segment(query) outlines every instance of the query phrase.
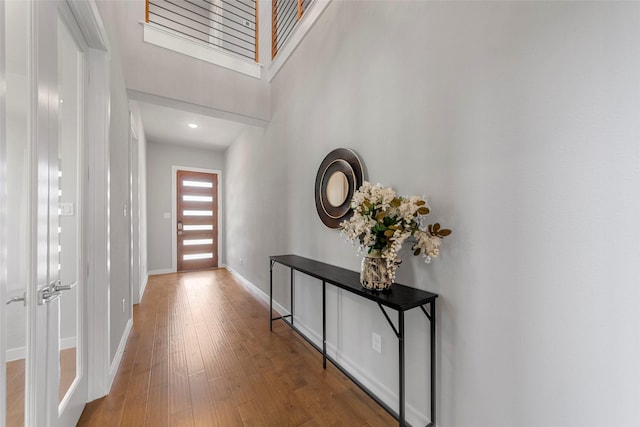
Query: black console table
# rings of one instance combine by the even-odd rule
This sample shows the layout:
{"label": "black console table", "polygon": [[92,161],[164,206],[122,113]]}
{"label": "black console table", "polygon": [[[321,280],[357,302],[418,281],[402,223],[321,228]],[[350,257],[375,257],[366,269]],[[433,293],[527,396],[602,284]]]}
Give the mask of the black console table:
{"label": "black console table", "polygon": [[[370,291],[362,288],[359,279],[359,273],[295,255],[270,256],[270,330],[272,330],[273,321],[281,319],[303,337],[315,348],[323,354],[323,368],[326,368],[327,359],[398,420],[400,426],[405,426],[405,339],[404,312],[419,307],[430,321],[430,399],[431,421],[427,427],[435,426],[436,413],[435,406],[435,353],[436,294],[394,283],[390,290],[382,292]],[[370,391],[326,353],[326,287],[327,283],[377,303],[385,317],[398,339],[399,363],[399,414],[395,412]],[[294,271],[299,271],[322,281],[322,347],[320,348],[303,335],[294,324]],[[273,317],[273,269],[275,262],[290,268],[291,313],[283,316]],[[398,311],[398,327],[395,326],[384,307]],[[424,305],[429,305],[429,312],[425,309]]]}

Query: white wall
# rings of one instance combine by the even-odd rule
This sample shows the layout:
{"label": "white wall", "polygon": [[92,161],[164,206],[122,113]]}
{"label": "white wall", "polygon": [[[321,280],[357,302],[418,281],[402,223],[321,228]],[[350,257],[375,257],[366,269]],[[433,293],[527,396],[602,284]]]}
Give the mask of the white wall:
{"label": "white wall", "polygon": [[[110,81],[110,113],[109,142],[110,146],[109,197],[110,220],[109,225],[109,252],[110,340],[110,360],[113,361],[123,337],[128,321],[132,318],[130,286],[130,214],[129,191],[129,149],[130,115],[122,64],[120,46],[116,43],[118,30],[110,19],[110,3],[98,2],[98,7],[111,42]],[[125,302],[123,310],[123,298]]]}
{"label": "white wall", "polygon": [[[172,213],[172,166],[178,166],[218,170],[222,172],[221,177],[223,185],[226,179],[224,171],[224,153],[217,151],[170,144],[156,143],[148,140],[147,149],[147,186],[148,270],[151,274],[170,271],[172,267],[172,218],[164,218],[164,213]],[[218,258],[220,266],[225,263],[224,245]],[[224,206],[219,204],[219,212],[224,224]],[[224,243],[224,226],[218,236]]]}
{"label": "white wall", "polygon": [[[396,280],[438,293],[438,426],[630,426],[640,424],[640,287],[640,224],[640,3],[534,2],[333,2],[272,82],[272,123],[265,131],[247,130],[226,154],[227,264],[268,292],[268,255],[292,252],[356,270],[360,264],[354,249],[318,220],[313,201],[315,173],[323,157],[335,147],[351,147],[361,156],[371,180],[395,187],[402,194],[425,194],[432,207],[431,217],[455,230],[443,246],[442,257],[427,266],[407,253]],[[329,331],[330,345],[337,346],[344,361],[357,363],[360,374],[383,390],[397,389],[395,338],[375,305],[332,292]],[[422,313],[408,315],[408,397],[414,422],[428,418],[428,330]],[[320,332],[317,282],[299,276],[296,308],[302,324]],[[383,334],[383,355],[370,351],[371,331]],[[279,269],[275,278],[286,281],[287,275]],[[286,306],[284,291],[275,295]]]}

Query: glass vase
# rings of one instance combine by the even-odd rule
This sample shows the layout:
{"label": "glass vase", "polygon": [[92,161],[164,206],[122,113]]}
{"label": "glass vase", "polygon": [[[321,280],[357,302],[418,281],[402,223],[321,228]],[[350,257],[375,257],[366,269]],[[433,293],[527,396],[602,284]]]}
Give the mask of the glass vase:
{"label": "glass vase", "polygon": [[373,250],[364,255],[361,264],[360,280],[361,284],[365,289],[377,291],[383,291],[388,289],[393,284],[393,280],[391,274],[391,269],[388,267],[387,262],[381,255],[380,250]]}

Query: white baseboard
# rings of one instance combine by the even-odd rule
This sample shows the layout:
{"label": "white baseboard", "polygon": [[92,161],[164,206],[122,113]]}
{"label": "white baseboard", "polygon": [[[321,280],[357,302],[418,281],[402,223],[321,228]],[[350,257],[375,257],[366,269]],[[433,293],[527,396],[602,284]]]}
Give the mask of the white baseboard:
{"label": "white baseboard", "polygon": [[124,330],[116,353],[109,369],[109,377],[108,379],[109,383],[107,389],[110,390],[118,370],[121,361],[123,356],[127,341],[131,331],[133,324],[133,320],[129,319],[126,325]]}
{"label": "white baseboard", "polygon": [[75,337],[67,337],[69,338],[64,338],[60,340],[60,349],[62,350],[77,347],[77,338]]}
{"label": "white baseboard", "polygon": [[[366,372],[360,369],[358,363],[343,353],[332,343],[327,342],[327,354],[335,360],[339,362],[342,368],[358,379],[358,381],[393,409],[398,411],[398,393],[393,391]],[[238,281],[261,300],[269,304],[269,296],[254,284],[230,267],[226,265],[226,269],[231,272]],[[426,425],[430,422],[426,414],[407,403],[405,408],[406,412],[406,420],[412,425]],[[311,341],[321,348],[322,345],[322,335],[311,329],[296,317],[295,324],[297,329]],[[273,308],[281,315],[290,314],[289,311],[276,301],[273,301]]]}
{"label": "white baseboard", "polygon": [[7,349],[6,352],[6,362],[9,362],[17,360],[24,359],[25,357],[26,352],[26,348],[24,347],[16,347],[18,348]]}
{"label": "white baseboard", "polygon": [[[261,300],[268,304],[270,299],[268,294],[267,294],[262,290],[239,273],[231,267],[225,266],[226,269],[246,288],[255,295]],[[285,315],[290,314],[288,310],[274,299],[273,304],[273,308],[281,315]]]}
{"label": "white baseboard", "polygon": [[[18,348],[7,349],[6,354],[6,361],[8,362],[17,360],[24,359],[26,355],[26,347],[16,347]],[[70,337],[61,339],[60,344],[60,350],[63,350],[75,347],[77,346],[77,341],[76,337]]]}
{"label": "white baseboard", "polygon": [[144,293],[145,292],[149,277],[149,275],[148,274],[144,274],[142,279],[141,281],[141,285],[139,294],[139,298],[138,301],[142,301]]}
{"label": "white baseboard", "polygon": [[155,275],[167,274],[177,272],[173,269],[169,268],[170,269],[164,269],[152,270],[148,272],[148,276]]}

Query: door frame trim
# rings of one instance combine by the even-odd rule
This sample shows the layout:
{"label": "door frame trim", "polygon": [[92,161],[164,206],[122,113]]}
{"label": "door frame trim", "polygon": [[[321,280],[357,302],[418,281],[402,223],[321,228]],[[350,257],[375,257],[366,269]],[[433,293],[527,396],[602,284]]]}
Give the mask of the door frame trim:
{"label": "door frame trim", "polygon": [[109,264],[110,252],[109,241],[110,231],[109,227],[110,217],[108,198],[109,191],[109,152],[110,148],[109,137],[109,62],[108,53],[91,48],[87,55],[88,67],[92,82],[87,89],[87,139],[92,142],[86,146],[89,182],[87,186],[87,238],[92,244],[87,246],[87,282],[94,286],[87,286],[87,305],[92,308],[88,317],[88,350],[89,358],[93,363],[88,364],[88,402],[108,394],[112,381],[109,377],[110,361],[110,310],[109,285],[110,275]]}
{"label": "door frame trim", "polygon": [[[0,130],[6,134],[5,117],[6,90],[5,65],[5,6],[4,1],[0,1],[0,21],[2,24],[0,31]],[[0,201],[0,233],[0,241],[7,242],[5,233],[7,224],[6,201],[6,160],[5,156],[6,150],[6,142],[5,135],[0,134]],[[6,344],[5,327],[0,327],[0,368],[0,410],[0,414],[6,414]],[[5,302],[7,298],[6,289],[7,280],[6,267],[0,270],[0,319],[6,319],[5,315],[6,306]],[[7,251],[0,247],[0,265],[7,266]],[[4,425],[5,420],[0,420],[0,425]]]}
{"label": "door frame trim", "polygon": [[109,260],[109,212],[108,207],[109,181],[109,134],[110,72],[111,48],[101,16],[94,0],[66,0],[88,44],[85,60],[89,81],[85,89],[86,102],[85,127],[85,148],[86,175],[85,200],[86,241],[92,243],[86,245],[86,282],[93,285],[86,287],[86,306],[87,326],[86,330],[87,358],[87,402],[94,400],[107,394],[111,386],[113,379],[110,375],[111,362],[109,358],[110,353]]}
{"label": "door frame trim", "polygon": [[131,237],[130,242],[130,299],[132,304],[139,304],[142,298],[141,289],[141,281],[140,242],[140,175],[139,146],[140,142],[136,128],[136,122],[132,111],[130,109],[129,114],[129,160],[130,168],[129,172],[130,186],[129,193],[130,233]]}
{"label": "door frame trim", "polygon": [[184,166],[172,165],[171,200],[171,225],[172,257],[171,255],[172,265],[172,272],[177,272],[177,239],[175,231],[177,227],[177,208],[176,204],[177,188],[176,182],[178,170],[194,172],[198,172],[214,174],[218,175],[217,186],[217,195],[218,199],[217,208],[217,214],[218,240],[217,244],[218,258],[218,268],[223,265],[221,254],[222,254],[222,243],[223,238],[222,221],[222,212],[220,200],[223,200],[222,195],[222,171],[218,170]]}

